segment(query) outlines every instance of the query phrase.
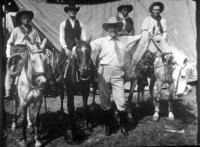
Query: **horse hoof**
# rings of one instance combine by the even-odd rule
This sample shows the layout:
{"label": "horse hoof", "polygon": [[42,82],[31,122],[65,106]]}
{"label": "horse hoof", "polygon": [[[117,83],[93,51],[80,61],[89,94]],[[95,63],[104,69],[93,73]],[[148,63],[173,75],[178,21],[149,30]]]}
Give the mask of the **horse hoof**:
{"label": "horse hoof", "polygon": [[11,129],[13,131],[17,130],[16,129],[16,123],[13,123]]}
{"label": "horse hoof", "polygon": [[158,113],[155,113],[153,116],[153,121],[157,121],[159,117]]}
{"label": "horse hoof", "polygon": [[22,147],[27,147],[27,144],[25,140],[22,140],[18,142],[19,146]]}
{"label": "horse hoof", "polygon": [[174,120],[174,116],[172,112],[171,111],[168,115],[168,119],[172,121]]}
{"label": "horse hoof", "polygon": [[42,145],[42,143],[38,140],[36,140],[35,145],[35,147],[41,147]]}

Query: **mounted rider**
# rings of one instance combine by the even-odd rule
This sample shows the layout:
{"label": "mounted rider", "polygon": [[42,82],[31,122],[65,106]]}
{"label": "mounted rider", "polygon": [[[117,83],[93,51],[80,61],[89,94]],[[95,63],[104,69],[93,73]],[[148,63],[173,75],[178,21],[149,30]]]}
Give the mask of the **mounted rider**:
{"label": "mounted rider", "polygon": [[145,74],[140,74],[141,76],[139,79],[138,84],[143,84],[141,85],[147,86],[148,84],[146,77],[153,73],[153,63],[157,55],[161,55],[163,57],[163,61],[165,57],[164,57],[166,54],[171,53],[172,48],[167,44],[167,26],[166,19],[164,18],[160,15],[164,10],[164,4],[160,2],[155,2],[151,4],[149,8],[149,11],[151,15],[145,18],[142,24],[141,30],[143,36],[148,36],[149,38],[149,42],[148,49],[146,53],[144,64],[148,67],[144,73]]}
{"label": "mounted rider", "polygon": [[[68,18],[62,22],[61,21],[60,28],[59,39],[61,47],[62,47],[62,52],[64,52],[64,56],[60,57],[60,61],[58,62],[62,62],[66,60],[64,59],[69,59],[69,57],[71,57],[73,47],[77,45],[77,43],[79,40],[83,40],[86,41],[86,30],[84,24],[76,18],[76,16],[81,7],[78,7],[74,4],[70,3],[67,7],[64,8],[64,11],[68,14]],[[67,68],[66,66],[65,73],[66,73]]]}
{"label": "mounted rider", "polygon": [[12,32],[11,33],[10,37],[7,42],[6,57],[7,55],[8,61],[8,66],[5,79],[5,98],[11,97],[10,96],[11,88],[14,82],[14,77],[10,73],[10,71],[15,70],[19,64],[21,60],[20,59],[12,58],[15,54],[22,53],[24,53],[27,49],[26,43],[27,41],[31,44],[36,44],[40,49],[42,45],[42,42],[38,32],[34,27],[30,24],[32,19],[34,18],[34,14],[32,11],[26,10],[22,10],[17,13],[15,18],[18,25],[18,27],[14,28]]}

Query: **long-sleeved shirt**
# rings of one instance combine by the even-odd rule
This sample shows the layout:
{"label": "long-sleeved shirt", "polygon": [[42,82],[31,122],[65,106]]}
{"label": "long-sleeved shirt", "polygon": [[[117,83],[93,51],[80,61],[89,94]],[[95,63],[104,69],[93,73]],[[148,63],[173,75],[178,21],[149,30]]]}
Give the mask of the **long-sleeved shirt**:
{"label": "long-sleeved shirt", "polygon": [[157,23],[157,20],[156,20],[150,16],[146,17],[142,24],[141,31],[142,29],[142,33],[149,33],[147,34],[152,36],[153,35],[156,41],[161,41],[158,39],[163,39],[165,40],[167,36],[167,27],[166,20],[165,18],[161,18],[160,22],[162,26],[163,30],[163,33],[161,34],[160,30]]}
{"label": "long-sleeved shirt", "polygon": [[[94,54],[98,52],[98,54],[99,64],[102,65],[119,66],[123,66],[124,65],[119,62],[117,54],[115,50],[114,42],[110,36],[105,36],[107,37],[102,37],[95,40],[90,43],[92,50],[92,55],[94,52]],[[124,62],[124,56],[127,45],[129,45],[129,44],[139,40],[141,37],[141,35],[136,35],[138,36],[118,36],[117,41],[121,55]]]}
{"label": "long-sleeved shirt", "polygon": [[36,42],[40,44],[41,44],[41,39],[38,32],[35,28],[32,27],[31,31],[29,31],[31,32],[27,34],[22,33],[22,31],[20,27],[21,26],[14,28],[10,36],[10,37],[7,42],[7,46],[6,53],[7,57],[10,57],[11,53],[11,50],[12,46],[20,44],[24,44],[26,43],[26,39],[27,39],[32,43],[36,43]]}
{"label": "long-sleeved shirt", "polygon": [[[59,38],[60,44],[62,48],[66,48],[67,46],[66,42],[65,41],[65,35],[68,35],[66,34],[65,33],[66,20],[62,22],[61,21],[60,27],[60,31]],[[87,37],[86,39],[86,31],[85,27],[83,23],[79,21],[81,29],[81,40],[82,40],[86,41]],[[73,28],[74,28],[75,22],[73,20],[69,19],[70,22]]]}

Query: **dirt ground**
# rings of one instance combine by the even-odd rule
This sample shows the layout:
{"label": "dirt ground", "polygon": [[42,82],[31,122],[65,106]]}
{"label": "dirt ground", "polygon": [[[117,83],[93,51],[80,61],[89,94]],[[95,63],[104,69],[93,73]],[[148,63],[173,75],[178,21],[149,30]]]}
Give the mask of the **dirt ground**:
{"label": "dirt ground", "polygon": [[[192,92],[187,96],[182,98],[178,98],[174,99],[173,106],[174,110],[175,120],[173,121],[168,120],[167,115],[168,115],[167,108],[167,91],[163,89],[163,93],[161,101],[160,119],[156,122],[152,120],[153,110],[153,106],[151,103],[149,96],[149,92],[145,90],[145,99],[141,103],[140,107],[135,107],[134,114],[134,122],[129,125],[129,137],[123,137],[116,122],[113,123],[115,130],[113,134],[108,137],[104,135],[104,131],[102,123],[102,113],[99,104],[100,104],[98,94],[96,97],[96,104],[91,106],[92,98],[92,94],[90,95],[88,103],[92,109],[90,109],[90,117],[92,125],[92,129],[91,132],[85,133],[81,126],[82,114],[82,99],[79,95],[75,97],[75,102],[77,121],[77,125],[79,129],[77,139],[78,140],[74,143],[79,146],[167,146],[196,145],[197,121],[196,98],[196,89],[197,88],[193,87]],[[68,118],[67,114],[66,99],[64,103],[65,113],[62,118],[62,116],[59,111],[60,107],[60,98],[48,98],[47,101],[48,112],[45,112],[43,104],[40,117],[41,118],[40,133],[41,134],[40,139],[44,147],[62,147],[71,146],[65,140],[64,136],[67,124],[68,124],[67,118]],[[13,113],[13,108],[10,102],[5,102],[6,116],[6,147],[18,147],[18,141],[20,132],[21,124],[20,118],[18,122],[18,127],[16,131],[11,131],[11,125]],[[27,133],[27,139],[29,147],[33,147],[34,145],[33,131],[30,128]],[[137,101],[136,93],[135,91],[133,102]]]}

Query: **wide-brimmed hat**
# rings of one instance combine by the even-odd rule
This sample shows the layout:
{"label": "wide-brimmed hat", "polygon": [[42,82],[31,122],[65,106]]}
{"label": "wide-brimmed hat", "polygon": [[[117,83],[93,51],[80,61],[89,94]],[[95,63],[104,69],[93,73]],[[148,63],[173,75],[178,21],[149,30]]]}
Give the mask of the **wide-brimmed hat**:
{"label": "wide-brimmed hat", "polygon": [[68,6],[64,8],[64,10],[67,14],[69,10],[75,10],[77,13],[80,9],[80,7],[76,7],[76,5],[74,4],[69,4]]}
{"label": "wide-brimmed hat", "polygon": [[107,32],[108,27],[113,26],[117,26],[120,30],[123,26],[123,23],[116,20],[118,19],[115,17],[110,17],[108,20],[108,22],[105,22],[102,26]]}
{"label": "wide-brimmed hat", "polygon": [[125,4],[118,6],[118,8],[117,9],[120,13],[122,9],[125,8],[129,11],[127,12],[131,12],[133,10],[133,6],[129,4]]}
{"label": "wide-brimmed hat", "polygon": [[151,13],[153,9],[154,6],[159,6],[160,8],[160,12],[163,12],[164,8],[164,4],[161,2],[155,2],[151,4],[149,8],[149,12]]}
{"label": "wide-brimmed hat", "polygon": [[16,22],[20,24],[21,24],[21,21],[20,20],[23,15],[25,15],[29,16],[31,20],[33,19],[34,15],[33,11],[23,9],[18,12],[17,13],[15,17]]}

